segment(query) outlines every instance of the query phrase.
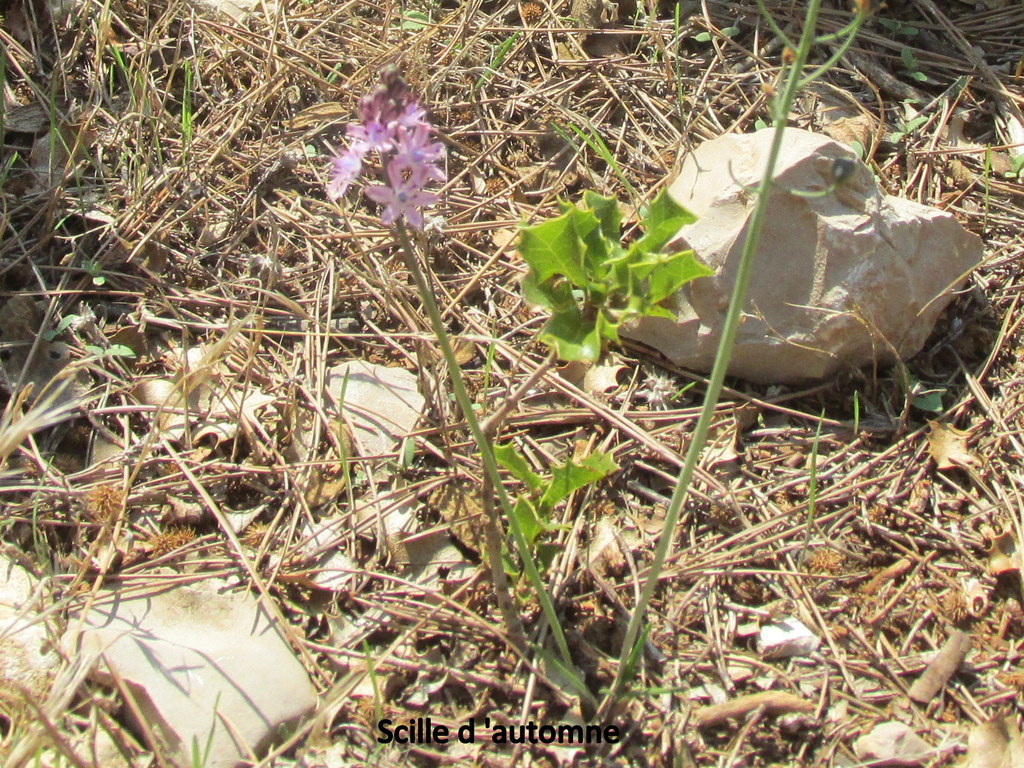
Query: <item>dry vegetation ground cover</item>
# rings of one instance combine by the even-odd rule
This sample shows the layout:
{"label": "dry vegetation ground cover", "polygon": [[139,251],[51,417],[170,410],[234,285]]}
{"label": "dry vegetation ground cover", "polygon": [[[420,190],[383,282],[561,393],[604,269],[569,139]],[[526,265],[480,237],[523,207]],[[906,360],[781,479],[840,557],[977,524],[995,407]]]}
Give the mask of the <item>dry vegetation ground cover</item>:
{"label": "dry vegetation ground cover", "polygon": [[[1020,116],[1024,10],[1019,3],[901,2],[880,11],[827,79],[803,94],[790,124],[859,140],[886,191],[946,209],[985,240],[986,261],[943,317],[925,351],[903,368],[853,373],[812,388],[757,387],[731,382],[649,618],[648,651],[631,695],[612,716],[626,737],[610,751],[380,746],[377,718],[556,722],[589,717],[551,671],[514,653],[471,539],[450,523],[452,504],[472,508],[481,466],[453,407],[429,327],[376,208],[357,193],[336,205],[325,198],[326,163],[382,63],[397,62],[448,143],[448,179],[421,245],[474,396],[485,414],[536,368],[546,351],[533,340],[542,318],[520,299],[515,227],[553,214],[557,198],[592,189],[619,197],[630,212],[664,183],[679,155],[707,138],[757,128],[778,73],[780,51],[753,3],[618,3],[595,9],[582,2],[279,0],[236,20],[171,0],[86,2],[66,15],[56,3],[7,3],[0,37],[5,51],[0,315],[5,371],[0,403],[9,415],[25,410],[24,385],[44,386],[65,359],[78,370],[74,395],[88,405],[10,451],[0,505],[3,552],[50,576],[63,611],[106,582],[131,590],[160,581],[226,576],[274,598],[325,702],[316,717],[263,764],[465,764],[810,765],[853,764],[851,742],[882,720],[903,720],[939,750],[929,764],[954,763],[972,725],[1021,710],[1020,642],[1024,634],[1019,558],[995,559],[993,541],[1020,542],[1022,517],[1021,186],[1012,178],[1014,123]],[[701,398],[702,379],[640,348],[617,349],[617,379],[587,388],[549,371],[502,426],[541,473],[568,455],[611,450],[622,470],[561,507],[546,578],[588,686],[597,695],[611,682],[624,628]],[[353,357],[416,373],[428,406],[413,441],[388,461],[347,460],[324,372]],[[57,711],[48,700],[9,703],[0,717],[0,750],[29,738],[69,763],[77,734],[104,727],[131,752],[120,696],[86,683]],[[417,562],[363,510],[371,498],[418,501],[408,535],[451,528],[468,569]],[[796,616],[823,641],[810,658],[762,659],[748,627],[778,616]],[[966,665],[927,705],[910,704],[906,690],[957,628],[973,641]],[[171,423],[139,393],[142,379],[207,391],[200,412]],[[810,703],[797,713],[754,707],[724,719],[706,709],[717,690],[733,702],[769,689]],[[309,532],[331,521],[320,550],[345,554],[346,578],[322,581]],[[769,3],[780,27],[799,30],[801,4]],[[529,631],[541,627],[537,602],[521,588],[518,608]],[[839,6],[824,9],[822,31],[837,30],[850,14]],[[830,126],[829,106],[848,120]]]}

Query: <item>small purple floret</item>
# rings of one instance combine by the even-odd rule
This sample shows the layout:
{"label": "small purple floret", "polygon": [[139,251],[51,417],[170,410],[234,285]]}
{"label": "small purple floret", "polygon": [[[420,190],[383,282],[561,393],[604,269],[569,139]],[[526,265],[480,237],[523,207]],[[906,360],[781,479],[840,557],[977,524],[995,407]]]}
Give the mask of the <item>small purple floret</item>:
{"label": "small purple floret", "polygon": [[369,198],[380,204],[385,206],[381,217],[383,224],[390,225],[402,217],[415,229],[423,229],[422,208],[436,201],[438,195],[423,190],[423,185],[426,180],[424,176],[425,171],[419,169],[407,174],[404,168],[393,162],[388,168],[387,175],[389,184],[369,186],[363,191]]}
{"label": "small purple floret", "polygon": [[444,144],[430,139],[434,128],[426,118],[426,111],[411,93],[393,65],[381,70],[381,84],[359,101],[359,122],[348,126],[349,147],[338,153],[332,160],[327,194],[334,200],[343,196],[362,171],[364,158],[371,150],[377,152],[385,169],[385,184],[366,187],[365,192],[369,198],[384,206],[382,221],[389,226],[401,218],[417,229],[423,229],[422,208],[436,201],[437,195],[423,190],[430,181],[443,182],[447,177],[438,164],[443,161],[445,155]]}

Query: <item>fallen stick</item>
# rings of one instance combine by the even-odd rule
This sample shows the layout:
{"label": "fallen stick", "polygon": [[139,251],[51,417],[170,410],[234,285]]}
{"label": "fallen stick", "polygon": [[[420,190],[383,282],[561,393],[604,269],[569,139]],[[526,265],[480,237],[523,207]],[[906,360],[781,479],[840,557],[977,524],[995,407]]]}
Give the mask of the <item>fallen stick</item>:
{"label": "fallen stick", "polygon": [[925,704],[931,701],[945,686],[951,677],[955,673],[970,649],[970,636],[963,631],[955,630],[950,636],[940,651],[909,689],[908,694],[913,701],[920,704]]}
{"label": "fallen stick", "polygon": [[734,718],[741,718],[762,707],[767,714],[812,713],[816,707],[814,703],[793,694],[779,691],[768,691],[759,693],[745,695],[720,704],[710,705],[697,710],[693,714],[699,727],[713,726]]}

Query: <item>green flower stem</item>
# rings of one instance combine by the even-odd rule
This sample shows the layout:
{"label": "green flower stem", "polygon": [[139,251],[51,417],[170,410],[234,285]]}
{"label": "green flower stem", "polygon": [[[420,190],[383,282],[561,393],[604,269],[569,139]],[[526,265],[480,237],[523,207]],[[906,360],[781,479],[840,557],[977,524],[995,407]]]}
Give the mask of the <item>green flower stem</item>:
{"label": "green flower stem", "polygon": [[[757,198],[738,268],[735,283],[702,409],[685,456],[685,461],[669,504],[664,523],[647,576],[627,627],[616,676],[608,696],[602,704],[599,717],[607,718],[629,682],[639,650],[638,641],[649,603],[653,596],[675,535],[679,517],[707,437],[710,425],[723,385],[749,287],[761,230],[765,219],[768,200],[787,118],[800,86],[807,82],[800,77],[816,38],[814,32],[821,0],[810,0],[805,17],[805,25],[787,77],[785,86],[776,103],[773,118],[774,134],[763,176],[756,190]],[[857,16],[863,21],[863,12]]]}
{"label": "green flower stem", "polygon": [[[476,416],[439,309],[432,291],[420,266],[414,247],[403,224],[399,223],[396,229],[404,261],[411,273],[426,310],[447,365],[454,395],[479,450],[485,471],[508,523],[527,578],[535,593],[543,613],[550,627],[559,653],[568,670],[574,667],[568,645],[553,604],[532,556],[527,538],[517,518],[512,511],[512,503],[503,484],[491,442],[485,434]],[[488,559],[500,604],[515,606],[500,556],[496,558],[492,555]],[[526,638],[519,614],[513,611],[506,611],[506,622],[513,639]],[[492,532],[500,535],[500,530]]]}

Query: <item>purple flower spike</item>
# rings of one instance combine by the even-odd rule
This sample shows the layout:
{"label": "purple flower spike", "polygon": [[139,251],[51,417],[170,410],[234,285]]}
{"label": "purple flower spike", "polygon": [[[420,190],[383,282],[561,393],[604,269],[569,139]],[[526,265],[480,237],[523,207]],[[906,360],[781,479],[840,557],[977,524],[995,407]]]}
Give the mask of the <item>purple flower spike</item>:
{"label": "purple flower spike", "polygon": [[332,161],[328,194],[333,200],[342,197],[362,171],[364,156],[372,150],[377,152],[386,171],[386,184],[365,188],[366,196],[384,206],[382,222],[390,226],[401,218],[417,229],[423,229],[422,208],[436,201],[437,195],[423,190],[429,181],[443,182],[447,179],[444,171],[437,165],[445,156],[444,144],[431,140],[432,127],[426,117],[426,111],[411,93],[394,65],[381,70],[381,84],[359,101],[359,122],[348,125],[347,134],[351,142],[349,148],[336,155]]}

